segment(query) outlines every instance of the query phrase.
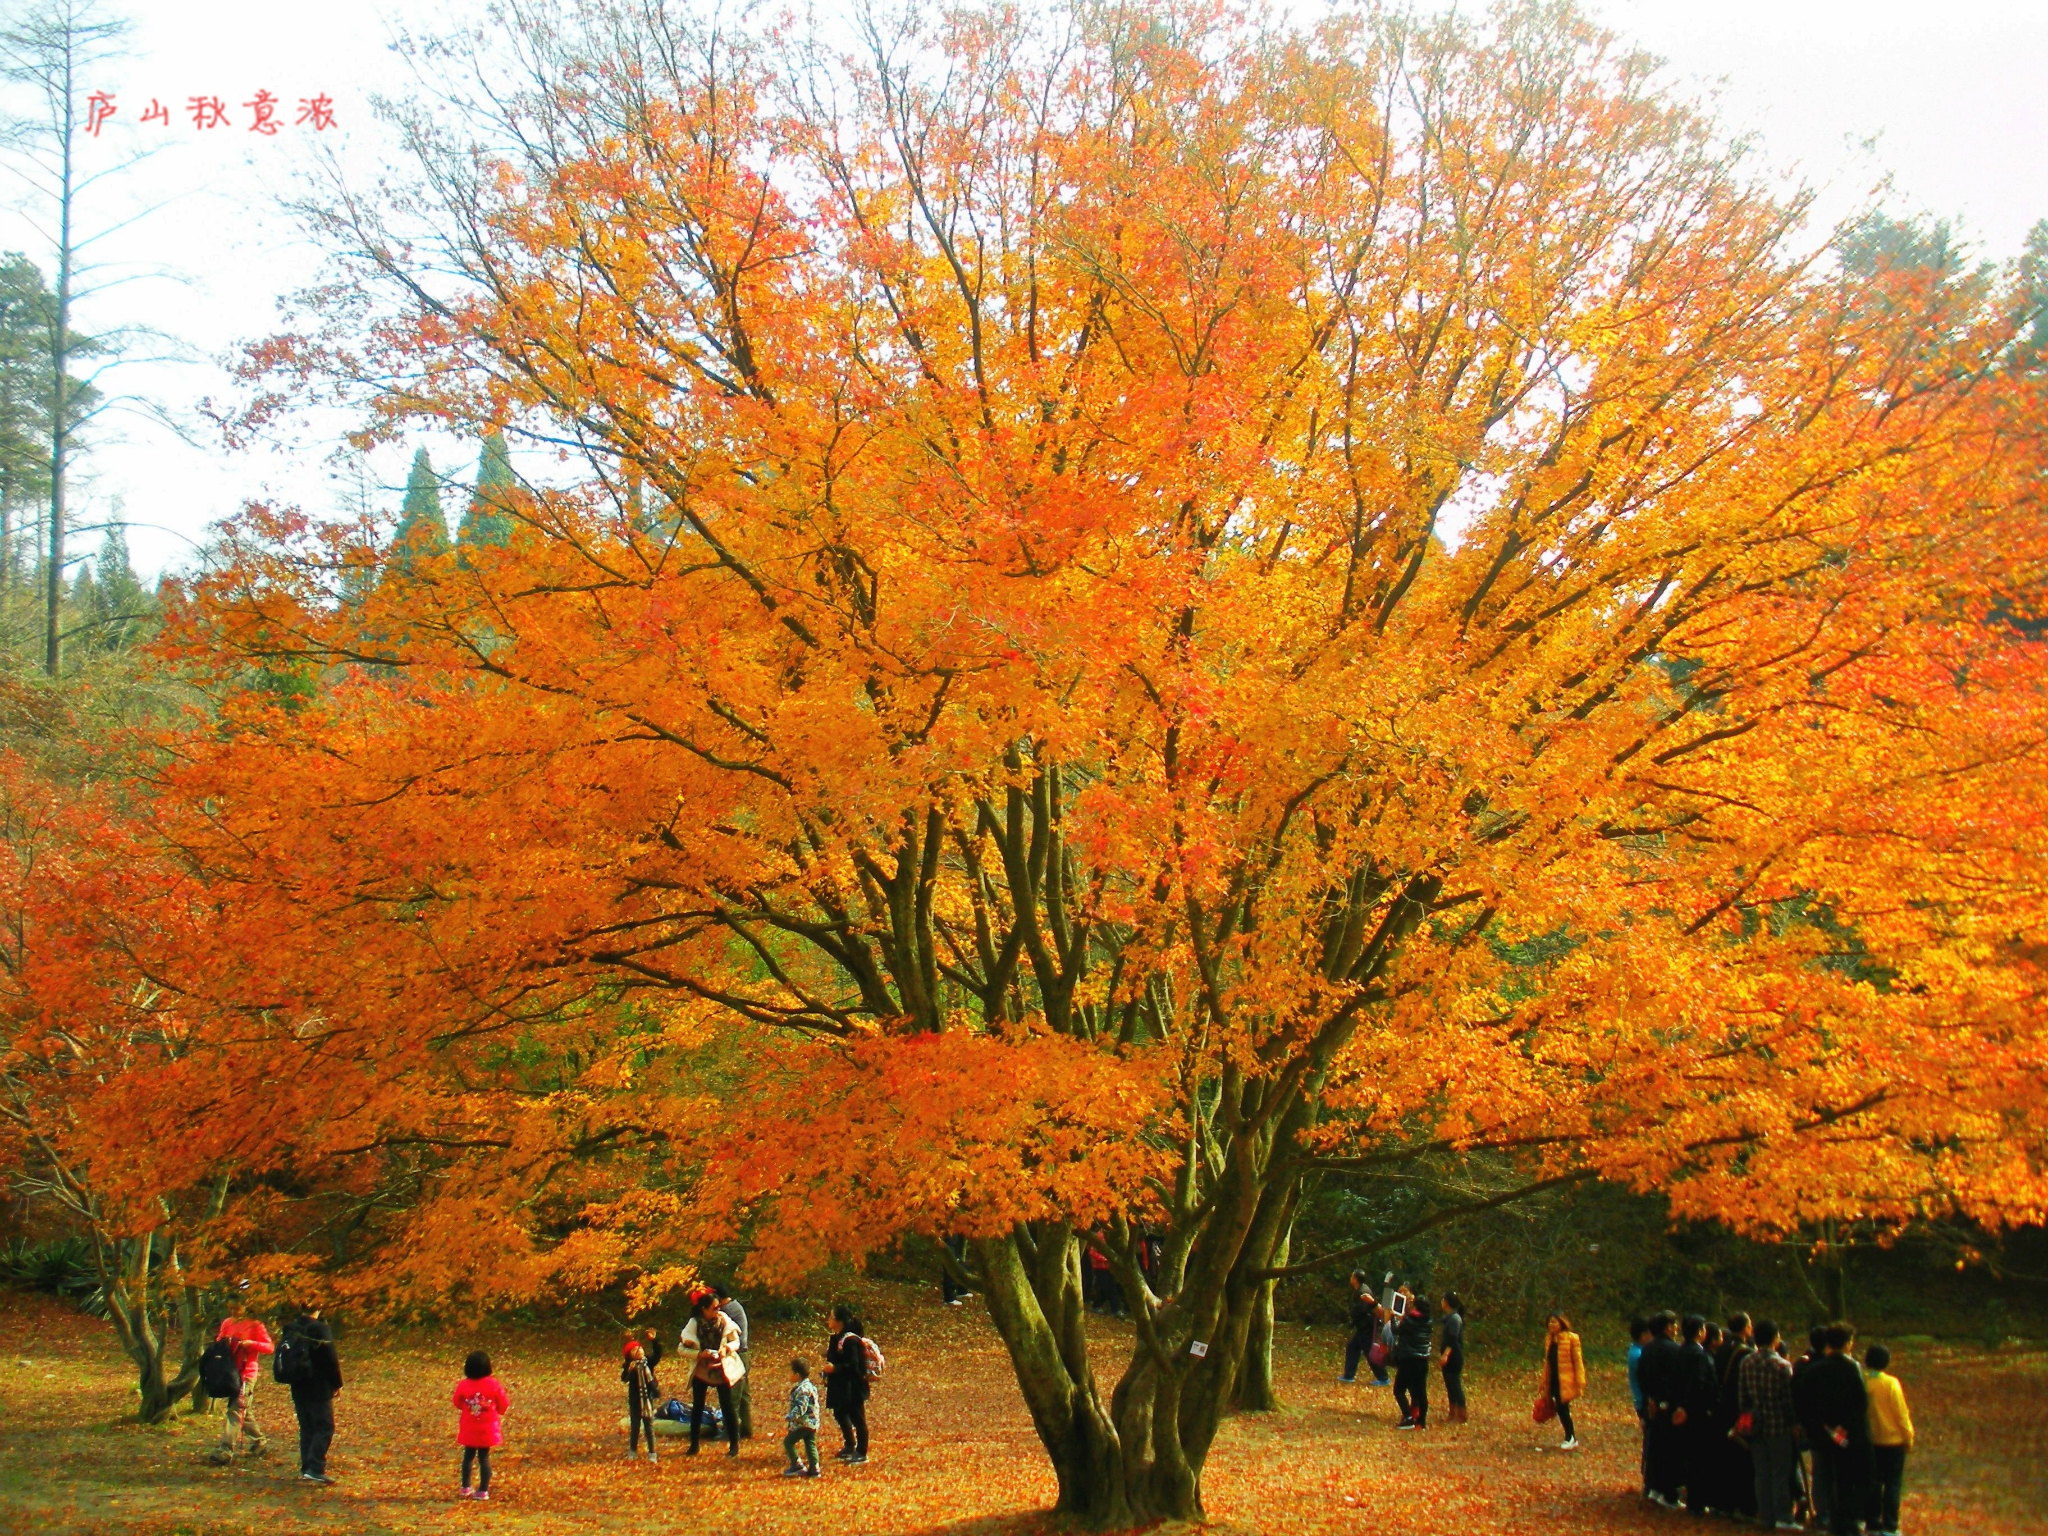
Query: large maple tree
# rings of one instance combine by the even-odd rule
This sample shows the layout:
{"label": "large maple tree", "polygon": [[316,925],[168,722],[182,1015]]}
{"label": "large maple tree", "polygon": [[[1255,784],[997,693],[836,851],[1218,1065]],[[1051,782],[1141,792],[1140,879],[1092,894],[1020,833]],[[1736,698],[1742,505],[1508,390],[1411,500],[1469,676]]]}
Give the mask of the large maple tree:
{"label": "large maple tree", "polygon": [[[171,742],[157,785],[165,834],[281,937],[269,1058],[291,1056],[279,1158],[305,1169],[428,1156],[406,1249],[376,1286],[491,1288],[463,1234],[492,1233],[527,1287],[636,1275],[650,1297],[707,1241],[743,1238],[771,1280],[914,1233],[960,1233],[1072,1513],[1103,1522],[1198,1512],[1203,1462],[1283,1272],[1332,1260],[1288,1247],[1303,1177],[1488,1148],[1532,1186],[1598,1172],[1750,1228],[1951,1208],[1992,1224],[2042,1215],[2040,381],[2019,365],[2026,304],[1996,276],[1837,259],[1704,120],[1652,88],[1649,63],[1548,4],[1428,24],[1379,15],[1256,34],[1201,12],[956,13],[928,35],[868,35],[850,63],[813,44],[699,31],[651,7],[518,33],[524,87],[491,94],[493,117],[413,125],[427,174],[408,200],[332,203],[321,225],[346,270],[321,324],[260,349],[257,424],[301,387],[361,393],[382,432],[447,419],[556,450],[556,471],[493,495],[504,538],[407,558],[373,583],[374,531],[255,509],[172,628],[185,656],[240,678],[250,663],[312,681],[289,698],[237,686],[213,726]],[[1090,1366],[1079,1256],[1094,1241],[1134,1298],[1135,1344],[1113,1388]]]}
{"label": "large maple tree", "polygon": [[[195,1141],[218,1142],[192,1126],[192,1111],[213,1099],[220,1054],[209,1048],[202,1009],[162,979],[159,962],[197,946],[210,906],[205,888],[105,784],[51,772],[49,764],[12,750],[0,754],[0,1172],[14,1198],[62,1221],[86,1239],[106,1316],[136,1370],[139,1416],[159,1422],[197,1382],[199,1358],[223,1303],[207,1235],[229,1215],[229,1184],[194,1172],[185,1155]],[[145,1118],[164,1143],[136,1133]]]}

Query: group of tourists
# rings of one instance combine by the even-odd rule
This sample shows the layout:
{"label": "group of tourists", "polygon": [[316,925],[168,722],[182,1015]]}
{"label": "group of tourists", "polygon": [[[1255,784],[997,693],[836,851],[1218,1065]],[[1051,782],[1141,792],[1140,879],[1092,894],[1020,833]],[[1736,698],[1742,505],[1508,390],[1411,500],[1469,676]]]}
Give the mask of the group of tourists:
{"label": "group of tourists", "polygon": [[1456,1292],[1444,1293],[1434,1311],[1429,1300],[1388,1273],[1375,1296],[1363,1271],[1351,1272],[1350,1333],[1340,1382],[1354,1384],[1361,1361],[1370,1368],[1369,1386],[1387,1388],[1391,1372],[1394,1397],[1400,1417],[1397,1429],[1426,1430],[1430,1408],[1429,1379],[1433,1360],[1442,1375],[1450,1423],[1467,1422],[1467,1407],[1462,1378],[1464,1359],[1464,1321],[1462,1304]]}
{"label": "group of tourists", "polygon": [[[726,1440],[728,1457],[738,1457],[740,1441],[753,1435],[749,1372],[750,1332],[744,1308],[726,1290],[700,1292],[692,1297],[692,1316],[681,1331],[679,1350],[691,1363],[689,1405],[663,1402],[656,1372],[663,1354],[654,1332],[626,1341],[622,1380],[628,1388],[628,1458],[638,1458],[643,1434],[647,1460],[657,1460],[655,1426],[659,1418],[681,1416],[688,1426],[690,1456],[698,1453],[711,1392],[719,1399],[715,1423]],[[848,1465],[865,1465],[870,1450],[866,1403],[886,1363],[853,1309],[840,1303],[828,1315],[828,1336],[821,1367],[825,1382],[822,1408],[833,1415],[843,1438],[837,1459]],[[820,1399],[811,1361],[799,1355],[790,1361],[783,1445],[786,1477],[819,1477],[817,1438],[821,1425]]]}
{"label": "group of tourists", "polygon": [[[657,1373],[665,1353],[654,1329],[625,1339],[621,1376],[627,1395],[627,1459],[658,1461],[656,1429],[663,1420],[688,1431],[687,1455],[697,1455],[707,1427],[726,1442],[728,1457],[739,1457],[741,1440],[753,1437],[749,1368],[750,1330],[745,1307],[726,1290],[703,1289],[690,1296],[691,1313],[678,1338],[678,1356],[689,1363],[689,1402],[664,1396]],[[272,1356],[274,1380],[288,1387],[300,1433],[300,1479],[311,1484],[328,1485],[327,1456],[335,1432],[334,1401],[344,1385],[331,1329],[313,1307],[285,1325],[276,1340],[259,1319],[229,1317],[200,1360],[200,1385],[226,1404],[222,1436],[210,1459],[217,1465],[230,1464],[238,1453],[257,1454],[266,1444],[252,1412],[262,1359]],[[836,1458],[846,1465],[865,1465],[870,1447],[866,1404],[887,1363],[853,1310],[842,1303],[831,1310],[822,1362],[822,1410],[832,1414],[843,1440]],[[485,1351],[470,1352],[450,1398],[457,1415],[461,1499],[490,1500],[492,1451],[502,1444],[511,1399]],[[791,1360],[783,1442],[786,1477],[818,1477],[821,1398],[811,1361],[800,1356]]]}
{"label": "group of tourists", "polygon": [[217,1466],[230,1463],[238,1451],[260,1452],[266,1443],[253,1415],[253,1399],[263,1357],[273,1356],[273,1378],[288,1388],[300,1429],[302,1479],[311,1483],[327,1484],[326,1459],[334,1434],[333,1400],[342,1389],[342,1377],[331,1330],[314,1307],[286,1326],[276,1341],[261,1320],[230,1317],[223,1322],[199,1363],[200,1388],[225,1403],[222,1435],[210,1458]]}
{"label": "group of tourists", "polygon": [[[1643,1494],[1655,1507],[1749,1518],[1767,1529],[1798,1530],[1804,1518],[1838,1535],[1897,1536],[1905,1463],[1915,1436],[1904,1393],[1884,1345],[1872,1345],[1858,1361],[1853,1330],[1844,1322],[1813,1328],[1800,1355],[1775,1323],[1736,1312],[1723,1325],[1667,1311],[1630,1321],[1627,1379],[1641,1425]],[[677,1348],[689,1371],[689,1403],[664,1396],[657,1373],[665,1355],[655,1330],[626,1337],[620,1378],[627,1392],[627,1457],[658,1461],[656,1428],[665,1419],[688,1425],[687,1454],[697,1455],[706,1427],[725,1440],[729,1458],[752,1433],[749,1318],[727,1289],[694,1292]],[[300,1478],[323,1485],[343,1380],[331,1330],[314,1307],[287,1324],[276,1341],[258,1319],[227,1318],[199,1362],[202,1388],[227,1403],[215,1463],[264,1446],[251,1409],[261,1361],[271,1355],[275,1381],[288,1386],[300,1432]],[[1375,1388],[1391,1386],[1402,1431],[1428,1428],[1432,1366],[1441,1374],[1451,1423],[1466,1423],[1464,1312],[1456,1291],[1432,1300],[1387,1274],[1375,1294],[1363,1272],[1354,1271],[1342,1382],[1355,1383],[1363,1363]],[[852,1308],[833,1307],[821,1363],[823,1401],[810,1359],[789,1361],[783,1476],[817,1478],[821,1412],[830,1412],[843,1439],[837,1460],[862,1466],[870,1449],[866,1403],[886,1363]],[[459,1497],[489,1500],[492,1450],[501,1444],[511,1398],[484,1351],[471,1352],[452,1394],[461,1458]],[[1559,1424],[1567,1452],[1580,1446],[1572,1410],[1587,1384],[1582,1345],[1567,1316],[1548,1316],[1533,1417]]]}
{"label": "group of tourists", "polygon": [[[1805,1520],[1840,1535],[1896,1536],[1906,1459],[1915,1438],[1910,1414],[1887,1347],[1873,1344],[1858,1360],[1853,1329],[1843,1322],[1812,1329],[1802,1355],[1774,1322],[1735,1312],[1723,1325],[1666,1311],[1631,1321],[1627,1379],[1643,1432],[1642,1473],[1645,1497],[1656,1507],[1750,1519],[1767,1529],[1798,1530]],[[1431,1365],[1440,1373],[1452,1423],[1466,1423],[1464,1310],[1456,1291],[1432,1301],[1388,1272],[1375,1292],[1363,1271],[1350,1275],[1349,1333],[1339,1382],[1356,1383],[1363,1363],[1375,1388],[1391,1386],[1402,1430],[1424,1430],[1429,1423]],[[1538,1423],[1557,1422],[1566,1452],[1580,1448],[1572,1409],[1588,1380],[1582,1344],[1567,1315],[1552,1312],[1547,1320],[1532,1415]]]}
{"label": "group of tourists", "polygon": [[1735,1312],[1723,1326],[1666,1311],[1630,1322],[1629,1382],[1643,1430],[1644,1495],[1658,1507],[1748,1517],[1768,1529],[1796,1530],[1803,1515],[1838,1536],[1864,1531],[1880,1536],[1897,1534],[1905,1464],[1915,1436],[1902,1385],[1889,1371],[1890,1351],[1874,1344],[1857,1360],[1854,1331],[1846,1322],[1814,1327],[1800,1356],[1776,1323]]}

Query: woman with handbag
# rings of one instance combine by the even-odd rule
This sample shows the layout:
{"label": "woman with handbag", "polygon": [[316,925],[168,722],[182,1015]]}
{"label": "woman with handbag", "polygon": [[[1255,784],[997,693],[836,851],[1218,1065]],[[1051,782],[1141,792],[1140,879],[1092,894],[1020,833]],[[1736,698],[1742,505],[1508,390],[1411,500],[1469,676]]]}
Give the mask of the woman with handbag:
{"label": "woman with handbag", "polygon": [[1581,1342],[1564,1315],[1553,1312],[1546,1321],[1545,1364],[1535,1417],[1539,1423],[1556,1416],[1565,1435],[1561,1450],[1576,1451],[1579,1447],[1569,1406],[1584,1392],[1585,1370]]}
{"label": "woman with handbag", "polygon": [[734,1411],[732,1385],[744,1376],[746,1368],[740,1357],[738,1326],[721,1310],[716,1296],[707,1289],[692,1296],[693,1315],[682,1331],[679,1348],[692,1361],[691,1388],[691,1417],[689,1455],[698,1455],[701,1427],[708,1391],[715,1388],[730,1458],[739,1455],[738,1419]]}

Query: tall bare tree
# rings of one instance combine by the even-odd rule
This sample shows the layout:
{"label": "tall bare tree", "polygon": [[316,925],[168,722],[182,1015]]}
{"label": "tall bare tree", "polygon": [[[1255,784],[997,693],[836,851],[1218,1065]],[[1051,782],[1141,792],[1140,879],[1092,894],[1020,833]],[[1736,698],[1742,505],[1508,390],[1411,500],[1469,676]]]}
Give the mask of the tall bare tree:
{"label": "tall bare tree", "polygon": [[80,195],[108,172],[80,173],[78,142],[87,127],[87,94],[96,87],[95,69],[118,55],[130,24],[93,0],[43,0],[19,12],[0,36],[0,79],[27,90],[34,105],[6,125],[6,140],[18,173],[28,182],[33,200],[55,220],[51,238],[55,275],[49,358],[50,409],[48,504],[46,530],[44,668],[53,677],[60,669],[67,474],[78,424],[73,406],[71,368],[80,346],[71,313],[82,245],[76,217]]}

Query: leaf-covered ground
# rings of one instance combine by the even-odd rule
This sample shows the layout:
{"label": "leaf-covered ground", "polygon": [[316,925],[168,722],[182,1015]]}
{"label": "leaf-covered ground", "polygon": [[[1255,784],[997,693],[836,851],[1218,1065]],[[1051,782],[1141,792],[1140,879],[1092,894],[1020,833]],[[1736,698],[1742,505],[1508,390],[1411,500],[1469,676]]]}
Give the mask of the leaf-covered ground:
{"label": "leaf-covered ground", "polygon": [[[780,1478],[779,1402],[788,1354],[818,1352],[813,1327],[762,1320],[755,1331],[759,1432],[737,1461],[668,1453],[657,1468],[623,1459],[614,1333],[493,1329],[474,1335],[357,1331],[342,1342],[346,1377],[329,1490],[297,1481],[295,1430],[284,1391],[264,1382],[257,1418],[272,1437],[270,1453],[218,1470],[204,1461],[219,1422],[179,1416],[167,1429],[135,1426],[129,1374],[107,1330],[55,1304],[0,1296],[0,1532],[227,1533],[668,1530],[702,1533],[1013,1536],[1048,1530],[1052,1483],[987,1321],[972,1305],[948,1312],[927,1294],[879,1287],[871,1323],[891,1363],[872,1408],[873,1460],[805,1483]],[[1635,1496],[1636,1439],[1617,1364],[1595,1360],[1593,1398],[1581,1413],[1582,1455],[1555,1452],[1555,1431],[1528,1422],[1533,1382],[1512,1350],[1471,1368],[1472,1424],[1395,1433],[1390,1393],[1336,1384],[1331,1331],[1286,1331],[1278,1360],[1284,1412],[1230,1421],[1211,1461],[1206,1491],[1213,1518],[1228,1531],[1368,1533],[1384,1536],[1683,1530],[1691,1520],[1647,1511]],[[1899,1353],[1922,1438],[1909,1469],[1905,1528],[1915,1536],[2048,1530],[2048,1353],[1904,1348]],[[457,1501],[453,1414],[446,1402],[464,1352],[488,1347],[515,1402],[488,1507]],[[1115,1339],[1105,1340],[1102,1368],[1111,1369]]]}

